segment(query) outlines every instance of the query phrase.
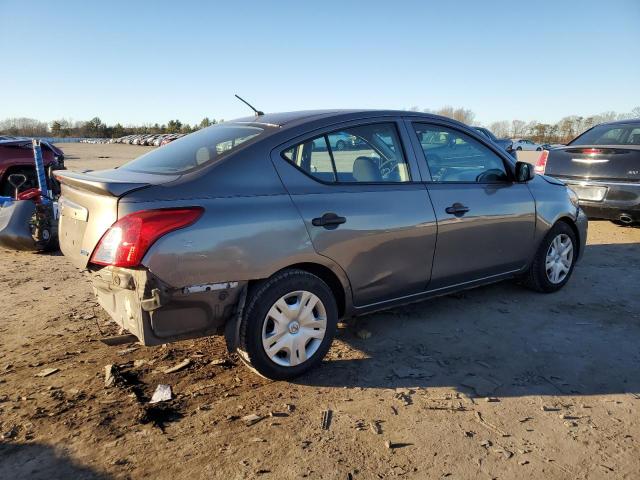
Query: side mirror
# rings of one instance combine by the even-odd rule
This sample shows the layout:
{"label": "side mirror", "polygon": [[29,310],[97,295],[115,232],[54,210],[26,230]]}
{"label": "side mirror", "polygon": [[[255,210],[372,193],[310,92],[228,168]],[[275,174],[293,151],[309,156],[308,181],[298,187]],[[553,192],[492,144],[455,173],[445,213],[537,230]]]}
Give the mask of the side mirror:
{"label": "side mirror", "polygon": [[533,179],[535,175],[534,167],[530,164],[522,161],[516,161],[515,172],[516,181],[520,183],[524,183],[529,181]]}

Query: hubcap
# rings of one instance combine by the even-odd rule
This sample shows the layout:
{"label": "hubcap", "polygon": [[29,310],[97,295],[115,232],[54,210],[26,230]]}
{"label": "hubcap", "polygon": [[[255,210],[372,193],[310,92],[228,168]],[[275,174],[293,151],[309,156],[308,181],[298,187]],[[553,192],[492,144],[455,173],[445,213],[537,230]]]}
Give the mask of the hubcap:
{"label": "hubcap", "polygon": [[559,234],[552,241],[547,252],[545,266],[547,278],[552,284],[559,284],[564,280],[570,271],[573,259],[573,244],[571,238],[565,234]]}
{"label": "hubcap", "polygon": [[325,335],[327,322],[326,310],[321,300],[313,293],[306,291],[296,291],[287,294],[282,297],[272,306],[267,314],[263,323],[262,334],[263,347],[268,357],[276,364],[287,367],[299,365],[313,356],[320,346]]}

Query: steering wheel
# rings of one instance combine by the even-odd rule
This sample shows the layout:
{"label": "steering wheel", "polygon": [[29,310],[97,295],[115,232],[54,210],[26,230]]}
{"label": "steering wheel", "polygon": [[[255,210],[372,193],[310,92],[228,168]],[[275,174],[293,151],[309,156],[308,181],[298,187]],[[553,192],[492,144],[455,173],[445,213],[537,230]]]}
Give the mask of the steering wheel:
{"label": "steering wheel", "polygon": [[386,180],[390,177],[393,172],[398,170],[399,166],[398,162],[394,160],[386,160],[379,165],[380,174],[382,178]]}
{"label": "steering wheel", "polygon": [[489,169],[479,174],[476,178],[476,182],[481,183],[485,183],[495,181],[499,181],[504,179],[504,171],[500,169]]}

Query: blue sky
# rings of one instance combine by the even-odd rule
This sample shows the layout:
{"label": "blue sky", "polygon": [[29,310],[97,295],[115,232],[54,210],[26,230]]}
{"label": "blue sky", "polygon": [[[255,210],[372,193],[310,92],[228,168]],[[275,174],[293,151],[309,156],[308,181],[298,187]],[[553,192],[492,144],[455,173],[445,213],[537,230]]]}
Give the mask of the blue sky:
{"label": "blue sky", "polygon": [[265,112],[317,108],[436,108],[447,105],[471,108],[481,123],[514,118],[554,122],[568,114],[587,115],[609,110],[625,112],[640,104],[640,0],[507,2],[503,1],[312,1],[152,2],[111,0],[107,2],[0,0],[0,42],[5,59],[0,75],[0,118],[24,116],[50,121],[57,118],[88,119],[96,115],[108,123],[136,124],[168,121],[174,117],[191,124],[205,117],[229,119],[249,113],[232,95],[238,92]]}

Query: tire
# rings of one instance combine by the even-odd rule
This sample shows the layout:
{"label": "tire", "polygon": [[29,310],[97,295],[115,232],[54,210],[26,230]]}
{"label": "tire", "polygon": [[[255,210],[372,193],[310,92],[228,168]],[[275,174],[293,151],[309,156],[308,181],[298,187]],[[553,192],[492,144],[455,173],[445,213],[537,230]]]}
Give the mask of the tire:
{"label": "tire", "polygon": [[536,148],[536,151],[542,151],[542,149],[543,148],[540,147]]}
{"label": "tire", "polygon": [[[578,245],[575,233],[567,223],[561,221],[555,224],[547,234],[541,243],[536,253],[529,271],[525,274],[524,281],[525,285],[533,290],[544,293],[551,293],[560,290],[568,281],[572,274],[575,265]],[[564,245],[563,240],[570,240],[571,244],[571,252],[565,256],[560,254],[556,255],[556,261],[551,261],[552,264],[557,266],[562,265],[566,270],[567,266],[563,260],[570,259],[570,264],[567,271],[561,276],[553,279],[556,266],[551,266],[549,270],[547,268],[547,259],[554,256],[551,248],[553,243],[559,241],[556,239],[561,239],[559,245]],[[564,251],[560,248],[560,252]]]}
{"label": "tire", "polygon": [[519,146],[515,149],[518,151],[522,151],[522,147]]}
{"label": "tire", "polygon": [[342,140],[338,140],[336,144],[336,149],[340,151],[341,151],[345,150],[346,146],[346,143]]}
{"label": "tire", "polygon": [[[336,301],[330,288],[319,277],[302,270],[292,269],[278,273],[250,290],[244,314],[241,319],[238,352],[241,359],[253,370],[260,375],[273,380],[287,380],[295,378],[317,366],[328,352],[335,334],[338,317]],[[302,315],[305,302],[313,301],[317,300],[316,306],[306,315]],[[324,332],[322,338],[317,338],[321,333],[324,322]],[[268,354],[267,347],[270,343],[272,351]],[[274,321],[280,317],[281,322]]]}

